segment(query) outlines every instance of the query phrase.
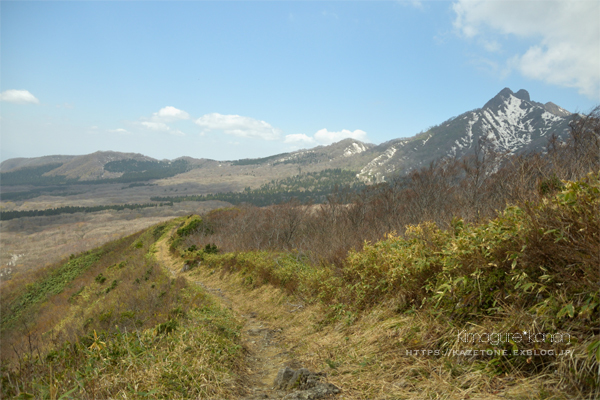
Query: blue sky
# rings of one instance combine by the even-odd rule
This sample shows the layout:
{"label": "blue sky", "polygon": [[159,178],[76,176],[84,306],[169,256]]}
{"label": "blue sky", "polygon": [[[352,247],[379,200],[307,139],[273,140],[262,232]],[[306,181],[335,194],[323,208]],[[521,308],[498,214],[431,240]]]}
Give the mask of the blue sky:
{"label": "blue sky", "polygon": [[142,153],[159,159],[186,156],[224,160],[263,156],[330,143],[350,136],[373,144],[416,134],[461,113],[479,107],[505,87],[528,90],[533,101],[551,101],[571,111],[587,111],[600,102],[600,3],[596,1],[346,1],[144,2],[0,2],[0,133],[2,159],[57,154],[85,154],[100,150]]}

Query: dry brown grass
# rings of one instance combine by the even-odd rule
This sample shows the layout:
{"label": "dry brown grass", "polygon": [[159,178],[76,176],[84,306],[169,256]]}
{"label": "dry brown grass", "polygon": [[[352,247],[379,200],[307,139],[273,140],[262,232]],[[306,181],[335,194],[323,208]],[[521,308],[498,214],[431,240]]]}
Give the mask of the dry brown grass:
{"label": "dry brown grass", "polygon": [[428,349],[441,340],[455,341],[456,332],[424,315],[397,315],[390,304],[385,304],[373,309],[358,319],[329,323],[325,321],[327,311],[325,306],[305,303],[300,299],[288,295],[281,289],[268,285],[250,286],[242,273],[226,273],[206,267],[186,273],[189,279],[198,281],[210,288],[221,290],[228,299],[225,304],[231,306],[239,314],[257,313],[260,319],[266,321],[275,329],[282,329],[285,339],[282,345],[288,353],[287,361],[274,366],[272,379],[278,368],[288,364],[302,365],[312,370],[326,372],[330,382],[342,388],[341,399],[491,399],[574,398],[563,395],[559,388],[560,376],[547,374],[534,376],[497,375],[482,368],[473,368],[472,360],[457,360],[457,358],[407,355],[405,350],[419,348]]}
{"label": "dry brown grass", "polygon": [[283,359],[277,354],[270,354],[271,359],[262,360],[268,371],[267,376],[262,376],[265,382],[272,383],[279,369],[287,365],[301,366],[313,369],[317,367],[312,361],[309,355],[315,327],[322,315],[322,310],[321,306],[307,304],[296,298],[288,295],[280,289],[267,285],[255,287],[250,287],[242,274],[225,274],[205,268],[198,268],[184,274],[192,281],[200,283],[216,292],[222,294],[218,298],[238,315],[256,315],[256,319],[269,326],[270,330],[282,332],[281,341],[278,345],[285,354]]}
{"label": "dry brown grass", "polygon": [[[410,229],[411,234],[403,239],[391,234],[383,241],[365,245],[361,251],[351,253],[341,269],[310,265],[296,252],[244,252],[215,255],[188,249],[185,242],[174,252],[195,264],[200,263],[198,274],[215,285],[226,281],[226,290],[242,292],[249,309],[266,309],[272,318],[286,320],[286,310],[271,306],[281,304],[282,291],[288,295],[286,302],[295,303],[293,295],[321,305],[288,328],[286,334],[300,364],[329,372],[332,382],[341,386],[350,398],[380,399],[415,398],[440,399],[489,398],[589,399],[598,397],[598,361],[590,349],[598,343],[597,327],[598,249],[598,175],[590,174],[579,182],[565,182],[562,191],[535,204],[527,203],[524,210],[511,206],[497,219],[477,225],[458,222],[453,230],[440,230],[429,222]],[[506,338],[494,344],[490,340],[468,343],[459,339],[462,331],[473,334],[531,332],[569,335],[568,343],[549,339],[509,342]],[[464,351],[487,351],[474,356]]]}
{"label": "dry brown grass", "polygon": [[[0,222],[0,271],[4,271],[1,281],[12,275],[54,263],[71,255],[92,249],[110,241],[118,239],[142,230],[148,227],[175,217],[191,213],[204,213],[212,209],[220,207],[227,203],[216,201],[194,202],[179,203],[174,206],[148,209],[69,214],[47,217],[32,217]],[[17,255],[16,262],[11,260]]]}
{"label": "dry brown grass", "polygon": [[[180,277],[174,279],[152,257],[151,247],[158,234],[152,229],[112,242],[90,255],[98,254],[98,258],[74,276],[65,272],[88,254],[75,257],[65,266],[60,264],[31,275],[28,282],[18,278],[8,282],[3,290],[2,316],[15,315],[12,320],[2,320],[2,339],[0,346],[1,397],[12,398],[22,393],[38,398],[57,398],[74,389],[73,397],[84,399],[116,398],[232,398],[241,393],[239,375],[245,363],[239,343],[239,325],[231,313],[217,305],[209,294]],[[38,299],[30,292],[36,287],[47,294]],[[52,279],[59,272],[59,279]]]}

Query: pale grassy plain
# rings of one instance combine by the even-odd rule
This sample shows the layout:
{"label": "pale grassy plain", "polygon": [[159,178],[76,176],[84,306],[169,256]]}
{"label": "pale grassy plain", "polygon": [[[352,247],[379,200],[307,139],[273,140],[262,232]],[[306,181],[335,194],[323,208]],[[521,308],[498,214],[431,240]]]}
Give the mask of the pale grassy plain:
{"label": "pale grassy plain", "polygon": [[132,234],[153,225],[175,217],[193,213],[204,213],[210,210],[228,205],[228,203],[216,201],[190,202],[177,203],[171,207],[146,208],[137,210],[107,211],[88,213],[64,214],[55,216],[22,218],[0,222],[0,280],[5,280],[15,274],[39,268],[78,253],[92,249],[110,241]]}

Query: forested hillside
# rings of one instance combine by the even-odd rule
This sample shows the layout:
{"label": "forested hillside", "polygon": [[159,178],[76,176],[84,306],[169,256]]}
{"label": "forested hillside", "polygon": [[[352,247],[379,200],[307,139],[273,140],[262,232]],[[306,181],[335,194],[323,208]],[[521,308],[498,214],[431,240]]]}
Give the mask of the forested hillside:
{"label": "forested hillside", "polygon": [[86,207],[61,207],[41,210],[19,211],[5,211],[0,214],[0,220],[5,221],[17,218],[39,216],[52,216],[62,214],[70,214],[82,212],[88,213],[109,210],[116,210],[118,211],[127,209],[132,210],[153,207],[171,206],[174,204],[172,203],[157,203],[135,204],[114,205]]}
{"label": "forested hillside", "polygon": [[24,167],[11,171],[0,173],[0,180],[4,186],[26,185],[39,186],[57,185],[58,184],[67,185],[81,184],[128,183],[168,178],[187,171],[189,166],[186,160],[178,160],[171,162],[166,162],[140,161],[131,159],[109,162],[104,167],[106,171],[122,174],[116,177],[82,181],[76,178],[70,178],[64,175],[47,174],[61,167],[63,163],[54,163],[33,167]]}
{"label": "forested hillside", "polygon": [[173,202],[217,200],[226,201],[235,205],[245,203],[260,207],[288,202],[292,200],[304,202],[324,203],[329,195],[340,190],[358,192],[365,188],[365,184],[358,180],[355,173],[351,171],[338,169],[326,169],[319,172],[300,173],[295,176],[279,180],[272,180],[256,189],[247,188],[241,192],[234,192],[203,195],[181,196],[156,196],[151,198],[152,201],[163,202]]}

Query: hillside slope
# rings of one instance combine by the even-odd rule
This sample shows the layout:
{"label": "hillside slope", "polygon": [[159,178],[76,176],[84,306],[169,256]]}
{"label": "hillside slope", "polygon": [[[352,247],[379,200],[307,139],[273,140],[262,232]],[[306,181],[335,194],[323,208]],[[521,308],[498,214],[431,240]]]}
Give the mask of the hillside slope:
{"label": "hillside slope", "polygon": [[0,355],[2,375],[0,379],[2,398],[66,398],[89,399],[118,398],[184,398],[235,397],[244,392],[244,384],[240,372],[246,367],[239,337],[240,325],[233,315],[220,305],[205,291],[181,278],[173,278],[155,259],[153,245],[168,228],[163,224],[71,258],[30,276],[18,276],[3,285]]}
{"label": "hillside slope", "polygon": [[[244,285],[234,279],[227,284],[208,275],[199,281],[197,275],[183,272],[184,260],[171,254],[172,242],[197,219],[184,216],[77,256],[39,272],[36,276],[17,276],[3,287],[0,381],[2,397],[99,399],[108,398],[183,398],[226,399],[300,398],[311,390],[274,388],[273,384],[282,366],[299,370],[300,365],[291,350],[301,344],[306,320],[315,314],[314,308],[290,305],[288,296],[276,289],[263,288],[250,294],[240,291]],[[321,376],[315,375],[321,395],[332,388]]]}
{"label": "hillside slope", "polygon": [[577,182],[565,182],[561,191],[528,208],[510,207],[493,220],[476,224],[455,220],[452,229],[442,230],[430,222],[408,227],[405,238],[392,234],[349,253],[342,265],[311,264],[305,255],[292,251],[251,251],[220,254],[209,242],[214,228],[197,215],[176,219],[78,256],[28,277],[17,277],[3,286],[2,319],[2,397],[77,398],[304,398],[304,389],[273,390],[271,385],[282,367],[313,370],[326,388],[341,388],[340,398],[414,399],[437,398],[451,399],[538,398],[573,399],[595,398],[599,395],[600,335],[598,327],[600,253],[597,245],[599,238],[600,177],[596,172]]}
{"label": "hillside slope", "polygon": [[[324,262],[310,263],[311,255],[298,251],[242,251],[212,255],[210,242],[219,228],[199,220],[192,235],[176,238],[172,245],[191,268],[190,275],[215,281],[237,282],[236,289],[251,293],[266,286],[277,288],[298,299],[294,303],[320,308],[303,329],[305,351],[295,353],[299,362],[316,370],[327,370],[330,378],[349,398],[472,399],[511,398],[595,399],[600,395],[600,341],[599,320],[600,266],[599,237],[600,176],[596,172],[577,182],[565,182],[562,191],[522,208],[511,206],[491,221],[469,224],[457,218],[450,229],[442,230],[430,222],[408,227],[404,238],[390,233],[385,238],[350,252],[344,260],[333,265]],[[236,210],[222,211],[235,219]],[[243,228],[252,235],[252,225]]]}

